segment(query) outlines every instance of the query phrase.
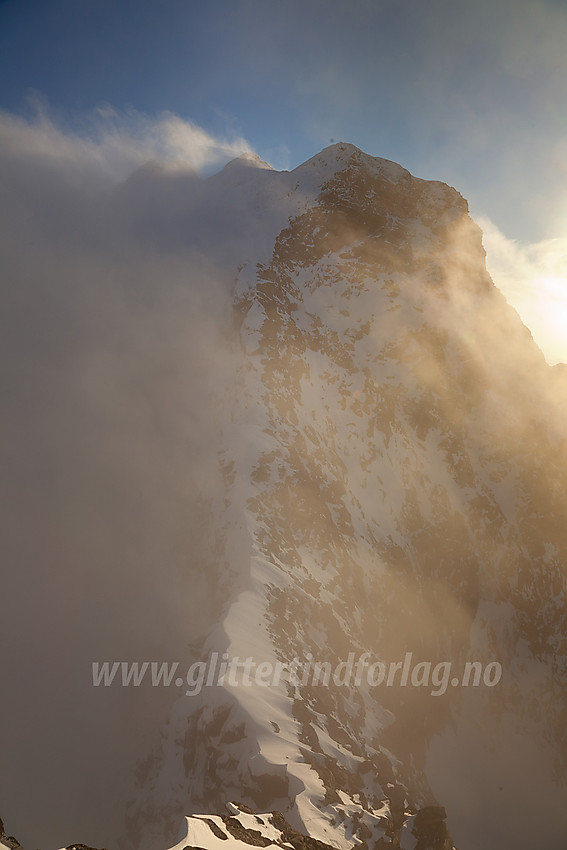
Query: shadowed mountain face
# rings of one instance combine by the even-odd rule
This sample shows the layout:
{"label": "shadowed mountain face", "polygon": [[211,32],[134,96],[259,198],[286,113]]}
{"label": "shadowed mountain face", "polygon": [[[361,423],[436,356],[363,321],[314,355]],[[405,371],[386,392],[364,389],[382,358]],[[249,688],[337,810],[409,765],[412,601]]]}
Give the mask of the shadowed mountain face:
{"label": "shadowed mountain face", "polygon": [[[228,799],[239,799],[257,811],[283,810],[294,827],[336,846],[438,847],[413,831],[416,813],[438,803],[446,805],[454,841],[465,849],[493,836],[529,848],[541,833],[521,802],[526,790],[546,812],[564,791],[566,642],[565,571],[567,544],[564,435],[559,380],[486,272],[480,234],[459,194],[443,184],[419,180],[394,164],[370,158],[351,146],[337,144],[285,176],[290,195],[303,200],[259,262],[252,255],[238,273],[233,292],[235,340],[233,389],[224,400],[218,458],[225,489],[209,502],[208,529],[222,614],[193,657],[206,661],[214,651],[229,659],[320,665],[320,674],[277,683],[203,688],[199,696],[181,697],[174,710],[165,744],[131,814],[131,835],[158,837],[167,821],[173,833],[187,810],[221,812]],[[364,672],[344,684],[324,680],[324,671],[364,655],[368,662],[407,662],[408,670],[378,684]],[[459,685],[467,661],[489,671],[476,687]],[[546,825],[550,847],[566,827],[560,813]],[[438,670],[427,684],[427,662]],[[275,202],[268,183],[264,205]]]}
{"label": "shadowed mountain face", "polygon": [[[566,602],[567,506],[565,417],[567,382],[560,369],[549,367],[528,332],[486,273],[481,230],[470,220],[464,199],[447,185],[415,178],[399,166],[339,143],[290,172],[277,173],[246,157],[205,181],[142,169],[107,202],[111,222],[126,221],[129,242],[152,240],[151,250],[175,260],[176,273],[215,281],[215,351],[199,343],[189,350],[199,426],[190,451],[167,456],[188,465],[191,574],[186,605],[202,633],[181,660],[182,686],[155,749],[142,750],[123,839],[123,848],[163,847],[178,840],[186,815],[219,815],[232,799],[257,812],[282,812],[289,824],[275,843],[297,833],[334,847],[473,849],[481,846],[560,849],[567,827],[565,796],[567,644]],[[215,850],[225,823],[212,816],[207,829],[193,821],[187,840]],[[161,418],[193,411],[189,402],[171,406],[165,394]],[[140,202],[149,192],[156,202],[150,215]],[[275,840],[273,815],[262,841]],[[195,630],[188,621],[178,654]]]}

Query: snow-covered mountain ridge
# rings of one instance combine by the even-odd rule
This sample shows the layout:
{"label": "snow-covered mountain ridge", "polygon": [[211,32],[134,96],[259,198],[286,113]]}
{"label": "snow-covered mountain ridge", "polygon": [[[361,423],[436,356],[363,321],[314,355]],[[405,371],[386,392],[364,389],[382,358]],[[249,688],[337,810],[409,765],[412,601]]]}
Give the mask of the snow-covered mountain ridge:
{"label": "snow-covered mountain ridge", "polygon": [[[211,509],[211,534],[215,536],[225,613],[201,649],[201,658],[216,650],[232,657],[287,661],[308,656],[337,664],[351,652],[395,660],[408,651],[423,659],[500,661],[506,673],[500,688],[475,693],[474,729],[493,737],[513,709],[514,723],[545,740],[562,741],[553,758],[564,752],[561,689],[565,674],[565,572],[564,488],[561,463],[565,445],[546,390],[550,371],[530,336],[486,274],[480,231],[468,217],[466,202],[450,186],[416,179],[398,165],[369,157],[350,145],[335,145],[281,178],[290,189],[283,199],[288,220],[259,264],[251,258],[240,270],[233,293],[240,343],[230,415],[218,456],[227,489]],[[462,689],[436,699],[419,689],[280,687],[204,690],[199,697],[180,701],[171,722],[165,760],[146,791],[140,818],[155,821],[166,808],[221,811],[227,799],[240,799],[258,811],[281,809],[294,827],[332,845],[399,840],[398,803],[412,811],[436,802],[427,778],[428,741],[464,712]],[[519,698],[534,666],[538,669],[538,688]]]}
{"label": "snow-covered mountain ridge", "polygon": [[[235,350],[235,378],[218,457],[226,490],[209,509],[224,612],[199,651],[274,662],[309,657],[336,665],[350,654],[397,660],[410,650],[419,659],[499,661],[506,672],[498,689],[450,690],[437,700],[421,688],[389,689],[288,686],[205,689],[199,697],[178,702],[154,778],[145,785],[137,819],[148,829],[169,810],[221,811],[227,799],[240,799],[257,811],[282,810],[295,828],[334,846],[397,846],[405,814],[437,802],[428,778],[429,741],[464,723],[471,751],[495,741],[510,724],[548,750],[549,769],[556,778],[564,775],[565,595],[565,448],[550,382],[551,371],[525,328],[486,273],[480,233],[459,193],[444,184],[415,179],[404,168],[340,144],[322,152],[289,174],[266,173],[274,181],[261,197],[263,172],[254,172],[252,185],[265,206],[282,204],[288,220],[270,244],[241,264],[233,293],[239,345]],[[502,752],[493,774],[507,779],[510,769]]]}
{"label": "snow-covered mountain ridge", "polygon": [[[373,685],[366,675],[348,686],[299,681],[205,686],[191,697],[180,691],[157,750],[141,761],[122,846],[128,848],[200,847],[209,850],[242,842],[221,815],[229,801],[242,801],[231,813],[243,829],[260,832],[259,846],[289,846],[299,834],[329,847],[367,850],[498,847],[562,847],[567,821],[560,802],[565,793],[567,644],[566,635],[567,492],[565,470],[564,393],[526,328],[487,275],[481,234],[459,193],[445,184],[417,179],[400,166],[341,143],[326,149],[291,172],[274,172],[250,156],[234,162],[199,186],[189,203],[192,227],[184,231],[184,206],[175,229],[232,280],[226,291],[231,377],[216,393],[218,488],[202,502],[203,523],[194,545],[210,586],[211,625],[186,655],[187,665],[215,657],[285,665],[312,660],[333,670],[350,658],[376,663],[449,664],[452,672],[441,694],[415,682]],[[465,663],[500,664],[503,678],[494,686],[460,687]]]}
{"label": "snow-covered mountain ridge", "polygon": [[[298,832],[291,827],[280,812],[257,814],[247,807],[229,802],[226,807],[229,813],[224,815],[194,815],[186,818],[186,827],[184,836],[178,844],[169,850],[197,850],[203,848],[214,850],[247,850],[250,846],[259,847],[280,848],[284,850],[330,850],[330,846],[311,837]],[[406,830],[411,827],[418,840],[436,840],[438,846],[450,848],[445,825],[446,812],[438,806],[422,811],[420,816],[408,819],[404,826]],[[6,836],[0,820],[0,847],[4,850],[18,850],[22,847],[15,838]],[[73,844],[63,850],[95,850],[83,844]]]}

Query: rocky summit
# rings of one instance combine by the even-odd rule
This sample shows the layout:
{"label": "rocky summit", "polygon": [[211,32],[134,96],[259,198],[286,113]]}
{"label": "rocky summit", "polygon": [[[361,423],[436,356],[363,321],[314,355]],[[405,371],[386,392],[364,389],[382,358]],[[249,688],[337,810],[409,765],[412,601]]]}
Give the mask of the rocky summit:
{"label": "rocky summit", "polygon": [[133,850],[259,846],[384,850],[562,847],[567,830],[565,807],[567,640],[567,496],[564,373],[549,366],[528,331],[488,275],[481,234],[459,192],[440,182],[415,178],[401,166],[341,143],[331,146],[290,172],[277,172],[253,156],[242,157],[179,195],[175,211],[160,205],[160,186],[176,176],[141,171],[114,195],[115,206],[134,192],[152,191],[169,246],[180,240],[207,260],[223,284],[225,333],[231,367],[210,394],[214,472],[202,496],[191,545],[206,579],[195,591],[209,611],[206,629],[192,639],[168,720],[155,750],[141,753],[120,847]]}
{"label": "rocky summit", "polygon": [[[189,662],[208,666],[222,658],[233,673],[178,700],[129,813],[129,841],[147,847],[176,832],[183,817],[198,812],[222,813],[228,800],[240,800],[254,812],[281,811],[295,830],[334,847],[399,847],[410,850],[453,846],[445,824],[446,815],[456,846],[532,846],[542,826],[524,804],[526,785],[535,809],[564,792],[567,643],[565,591],[567,554],[564,387],[487,273],[481,234],[459,192],[440,182],[417,179],[399,165],[364,154],[352,145],[336,144],[289,173],[271,171],[253,159],[235,162],[210,180],[216,192],[247,212],[246,237],[231,246],[234,280],[231,289],[233,374],[218,404],[218,463],[223,487],[204,504],[201,550],[217,605],[217,621],[193,648]],[[241,681],[237,674],[246,659],[268,676]],[[564,813],[548,824],[549,841],[567,829]],[[279,663],[286,671],[296,662],[297,675],[268,678]]]}

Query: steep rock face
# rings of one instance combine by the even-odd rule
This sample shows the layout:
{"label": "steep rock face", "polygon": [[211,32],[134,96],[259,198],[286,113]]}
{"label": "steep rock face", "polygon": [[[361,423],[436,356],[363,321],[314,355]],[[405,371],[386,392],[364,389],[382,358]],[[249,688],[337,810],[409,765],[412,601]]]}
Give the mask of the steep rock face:
{"label": "steep rock face", "polygon": [[[480,233],[459,193],[440,183],[416,179],[398,165],[369,157],[349,145],[336,145],[286,175],[253,169],[259,209],[271,209],[275,185],[285,221],[276,234],[276,215],[262,234],[262,249],[239,268],[234,289],[234,386],[224,400],[219,464],[225,488],[211,504],[205,534],[214,569],[221,618],[189,660],[234,659],[289,665],[297,658],[299,674],[274,680],[215,684],[177,702],[160,752],[149,765],[129,819],[129,841],[144,846],[175,834],[184,814],[222,811],[227,800],[238,799],[256,811],[282,811],[294,828],[334,847],[452,847],[428,772],[431,740],[466,719],[468,732],[491,744],[509,726],[541,748],[551,746],[547,773],[562,782],[565,760],[566,599],[565,449],[555,375],[486,272]],[[450,678],[425,682],[422,674],[401,685],[402,670],[377,686],[367,675],[369,664],[405,661],[412,670],[419,662],[452,663]],[[458,687],[466,661],[501,664],[504,676],[495,686]],[[354,664],[365,658],[346,685],[332,678],[342,662]],[[450,823],[469,840],[458,813],[449,811]],[[319,680],[332,671],[327,685],[314,681],[307,662],[319,667]]]}

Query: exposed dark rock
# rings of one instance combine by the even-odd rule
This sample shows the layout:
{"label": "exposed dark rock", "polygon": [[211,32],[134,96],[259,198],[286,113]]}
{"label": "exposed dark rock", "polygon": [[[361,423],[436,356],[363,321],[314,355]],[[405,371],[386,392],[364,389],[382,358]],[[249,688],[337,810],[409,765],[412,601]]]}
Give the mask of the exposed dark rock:
{"label": "exposed dark rock", "polygon": [[228,831],[233,838],[243,841],[251,845],[261,847],[265,847],[271,844],[271,840],[262,835],[260,831],[245,828],[236,818],[230,817],[226,817],[223,821]]}
{"label": "exposed dark rock", "polygon": [[203,817],[199,819],[204,821],[209,827],[214,835],[218,838],[222,840],[228,840],[228,835],[227,835],[209,818]]}
{"label": "exposed dark rock", "polygon": [[441,806],[430,806],[420,810],[416,815],[414,822],[414,834],[416,835],[417,841],[415,850],[450,850],[453,846],[452,841],[447,830],[445,821],[447,816],[445,808]]}
{"label": "exposed dark rock", "polygon": [[[96,850],[98,849],[81,843],[76,843],[66,847],[65,850]],[[105,850],[105,848],[102,849]]]}
{"label": "exposed dark rock", "polygon": [[281,812],[276,811],[272,813],[270,820],[273,825],[282,833],[282,842],[290,844],[297,850],[330,850],[330,845],[294,830],[288,823]]}

